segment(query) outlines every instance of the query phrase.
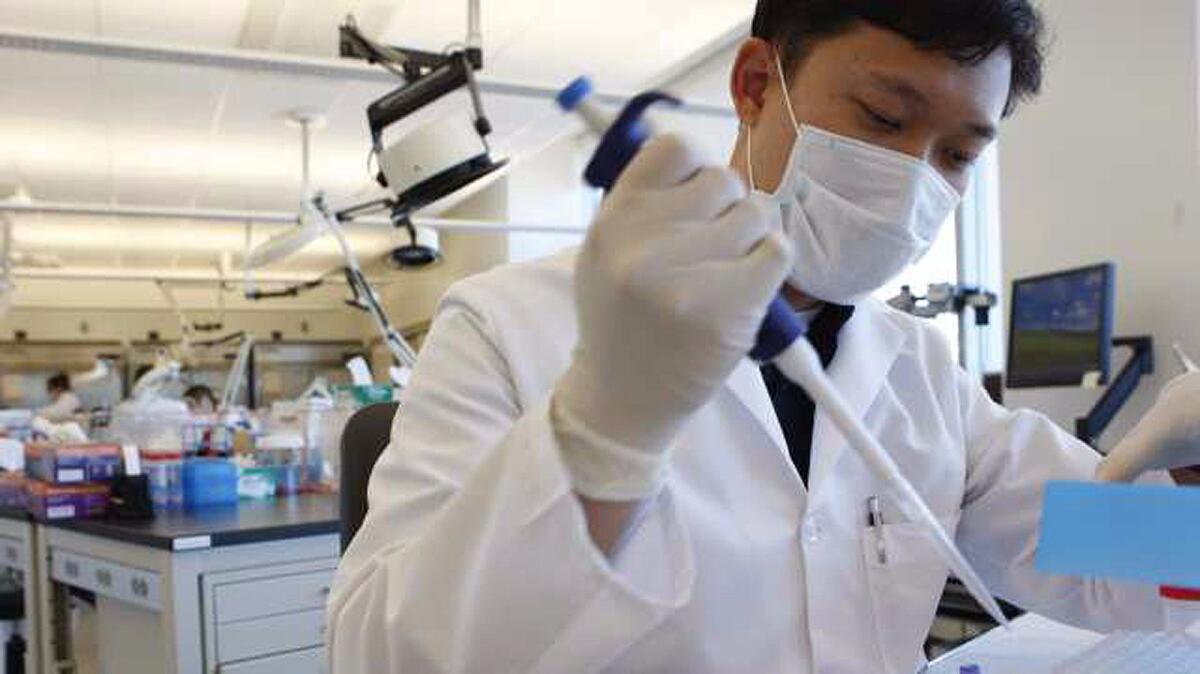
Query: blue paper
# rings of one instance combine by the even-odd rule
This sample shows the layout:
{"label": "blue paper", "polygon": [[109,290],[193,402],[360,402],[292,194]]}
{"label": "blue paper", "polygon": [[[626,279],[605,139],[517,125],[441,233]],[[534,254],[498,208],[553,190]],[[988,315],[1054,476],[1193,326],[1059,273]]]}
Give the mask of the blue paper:
{"label": "blue paper", "polygon": [[1051,482],[1046,485],[1041,533],[1036,559],[1037,569],[1048,573],[1102,578],[1200,588],[1200,488],[1071,482]]}

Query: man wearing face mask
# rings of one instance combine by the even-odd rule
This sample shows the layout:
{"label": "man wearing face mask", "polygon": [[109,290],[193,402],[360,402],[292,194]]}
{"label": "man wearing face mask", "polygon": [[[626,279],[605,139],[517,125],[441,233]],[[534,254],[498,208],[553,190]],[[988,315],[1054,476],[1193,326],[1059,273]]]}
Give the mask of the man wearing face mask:
{"label": "man wearing face mask", "polygon": [[[392,441],[371,477],[368,518],[343,559],[327,611],[333,672],[820,672],[824,674],[914,673],[948,570],[919,524],[909,521],[812,400],[770,366],[761,368],[746,358],[769,301],[782,288],[837,387],[931,507],[993,591],[1013,603],[1061,621],[1100,630],[1160,627],[1164,619],[1155,588],[1044,575],[1033,569],[1042,485],[1050,479],[1131,479],[1144,472],[1196,463],[1200,382],[1181,379],[1108,462],[1037,414],[997,407],[955,363],[946,344],[928,324],[888,309],[869,295],[922,255],[959,202],[973,163],[1019,100],[1037,93],[1041,79],[1040,19],[1027,0],[758,0],[751,37],[742,44],[732,68],[731,93],[741,127],[728,168],[707,165],[685,140],[668,135],[648,143],[608,195],[581,250],[547,260],[502,268],[457,284],[443,300],[395,422]],[[1145,479],[1170,481],[1164,472],[1148,472]]]}

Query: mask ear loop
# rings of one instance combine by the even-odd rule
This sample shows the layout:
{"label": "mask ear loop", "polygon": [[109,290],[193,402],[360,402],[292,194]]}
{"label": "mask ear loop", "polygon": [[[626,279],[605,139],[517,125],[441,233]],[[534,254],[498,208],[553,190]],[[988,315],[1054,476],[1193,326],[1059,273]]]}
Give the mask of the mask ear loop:
{"label": "mask ear loop", "polygon": [[757,188],[754,173],[752,154],[752,129],[745,122],[741,122],[740,126],[746,138],[746,163],[747,175],[749,183],[750,191],[754,192]]}
{"label": "mask ear loop", "polygon": [[[793,125],[796,137],[794,142],[798,142],[801,134],[801,128],[790,100],[789,89],[778,50],[774,50],[774,60],[780,80],[783,100],[790,119]],[[757,184],[754,176],[751,128],[743,122],[739,123],[746,136],[747,149],[746,153],[747,159],[746,163],[747,173],[751,191],[757,190]]]}
{"label": "mask ear loop", "polygon": [[782,95],[787,112],[796,132],[797,141],[801,132],[801,126],[796,115],[790,99],[790,90],[784,72],[780,56],[777,49],[774,53],[774,58],[781,84]]}

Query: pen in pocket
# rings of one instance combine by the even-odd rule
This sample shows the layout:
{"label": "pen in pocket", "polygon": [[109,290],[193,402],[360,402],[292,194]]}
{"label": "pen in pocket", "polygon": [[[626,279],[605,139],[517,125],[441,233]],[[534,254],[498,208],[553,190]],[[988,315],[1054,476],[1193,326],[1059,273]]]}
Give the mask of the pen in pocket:
{"label": "pen in pocket", "polygon": [[880,501],[878,496],[872,496],[867,499],[867,514],[868,526],[872,531],[874,536],[877,559],[880,564],[887,564],[887,554],[883,530],[884,522],[880,506]]}

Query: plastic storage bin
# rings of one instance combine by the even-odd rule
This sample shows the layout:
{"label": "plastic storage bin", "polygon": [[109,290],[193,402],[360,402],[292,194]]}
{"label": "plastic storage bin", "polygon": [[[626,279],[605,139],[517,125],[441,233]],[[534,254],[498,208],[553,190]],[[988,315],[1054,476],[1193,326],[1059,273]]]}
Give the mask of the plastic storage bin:
{"label": "plastic storage bin", "polygon": [[238,501],[238,468],[232,461],[226,459],[199,458],[183,461],[183,487],[185,507],[190,508],[236,505]]}

